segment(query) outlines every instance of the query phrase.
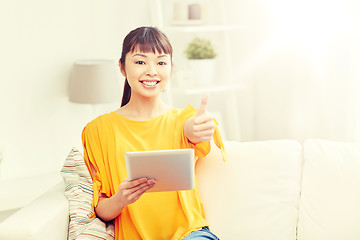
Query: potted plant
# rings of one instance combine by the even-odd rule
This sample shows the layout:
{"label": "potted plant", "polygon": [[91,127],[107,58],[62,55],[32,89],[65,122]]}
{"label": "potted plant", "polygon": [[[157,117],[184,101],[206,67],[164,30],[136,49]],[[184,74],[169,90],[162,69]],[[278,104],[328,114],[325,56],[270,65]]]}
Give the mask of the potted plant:
{"label": "potted plant", "polygon": [[199,38],[195,38],[190,42],[185,50],[185,53],[190,65],[195,81],[195,86],[207,86],[212,84],[214,77],[215,61],[216,53],[210,41],[206,39]]}

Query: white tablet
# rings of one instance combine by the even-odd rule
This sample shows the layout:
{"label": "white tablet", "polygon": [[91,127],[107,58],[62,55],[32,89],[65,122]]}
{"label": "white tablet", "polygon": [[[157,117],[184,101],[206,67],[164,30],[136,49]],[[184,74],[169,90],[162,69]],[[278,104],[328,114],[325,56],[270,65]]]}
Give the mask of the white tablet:
{"label": "white tablet", "polygon": [[176,191],[181,190],[189,190],[193,189],[195,185],[194,180],[194,168],[195,164],[194,157],[194,149],[173,149],[171,150],[143,151],[135,152],[125,152],[125,160],[128,179],[132,180],[143,177],[155,179],[156,183],[154,187],[146,192]]}

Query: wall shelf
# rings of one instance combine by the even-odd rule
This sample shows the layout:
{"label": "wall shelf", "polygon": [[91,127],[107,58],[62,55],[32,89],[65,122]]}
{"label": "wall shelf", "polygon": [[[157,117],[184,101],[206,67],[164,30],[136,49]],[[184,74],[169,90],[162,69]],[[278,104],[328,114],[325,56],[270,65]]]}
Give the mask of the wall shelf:
{"label": "wall shelf", "polygon": [[162,0],[152,0],[152,14],[153,24],[163,31],[166,34],[171,33],[175,40],[182,41],[177,39],[186,33],[196,36],[198,32],[205,35],[210,33],[210,38],[216,38],[221,41],[222,50],[222,55],[219,54],[221,64],[217,66],[218,71],[221,71],[221,76],[225,81],[219,85],[212,85],[201,88],[190,87],[186,88],[182,88],[170,87],[167,91],[169,102],[173,103],[172,99],[175,95],[182,96],[181,99],[188,99],[187,97],[199,95],[206,93],[210,93],[223,94],[222,100],[224,100],[223,105],[219,111],[225,111],[227,116],[226,126],[229,126],[226,133],[230,140],[241,140],[241,136],[238,106],[238,92],[247,87],[245,85],[233,82],[233,67],[231,55],[233,51],[230,46],[229,34],[233,31],[242,31],[248,28],[244,25],[236,24],[226,24],[226,17],[225,0],[220,0],[212,1],[216,5],[211,5],[212,9],[216,9],[216,15],[212,16],[207,20],[211,19],[212,23],[208,23],[208,21],[197,20],[172,21],[173,17],[166,14],[174,10],[174,1]]}
{"label": "wall shelf", "polygon": [[246,26],[240,25],[196,25],[186,26],[174,25],[170,25],[168,26],[164,26],[162,29],[166,32],[186,32],[190,33],[203,32],[212,32],[231,31],[236,31],[246,29]]}

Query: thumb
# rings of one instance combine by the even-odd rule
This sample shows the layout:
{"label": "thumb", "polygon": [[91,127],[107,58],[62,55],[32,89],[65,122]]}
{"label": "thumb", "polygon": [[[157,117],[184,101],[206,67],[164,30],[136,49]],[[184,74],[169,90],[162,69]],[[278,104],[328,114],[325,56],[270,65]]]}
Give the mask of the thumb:
{"label": "thumb", "polygon": [[200,106],[198,110],[197,116],[198,116],[206,112],[206,109],[209,96],[207,93],[206,93],[202,95]]}

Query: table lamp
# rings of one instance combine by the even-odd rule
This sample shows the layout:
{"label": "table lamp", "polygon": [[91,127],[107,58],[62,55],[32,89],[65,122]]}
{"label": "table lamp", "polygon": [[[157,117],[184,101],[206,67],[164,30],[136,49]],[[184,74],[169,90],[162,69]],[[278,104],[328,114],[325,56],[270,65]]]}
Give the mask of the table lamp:
{"label": "table lamp", "polygon": [[119,68],[115,61],[107,60],[81,60],[75,62],[70,74],[69,85],[69,98],[70,102],[89,104],[95,105],[96,104],[108,103],[120,101],[122,93],[120,87],[120,81]]}

